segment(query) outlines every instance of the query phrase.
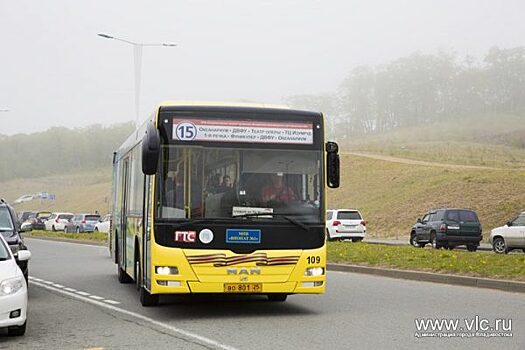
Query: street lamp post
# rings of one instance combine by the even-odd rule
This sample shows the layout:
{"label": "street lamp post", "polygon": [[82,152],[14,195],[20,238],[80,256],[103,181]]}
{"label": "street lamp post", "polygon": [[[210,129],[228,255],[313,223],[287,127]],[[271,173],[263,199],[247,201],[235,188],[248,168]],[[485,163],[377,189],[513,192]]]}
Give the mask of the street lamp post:
{"label": "street lamp post", "polygon": [[154,46],[173,47],[177,44],[169,43],[140,43],[116,37],[103,33],[98,33],[98,37],[99,36],[106,39],[110,39],[120,41],[129,44],[133,46],[134,60],[134,65],[135,99],[135,106],[136,118],[135,123],[137,129],[139,126],[139,118],[140,96],[141,79],[142,55],[142,48],[145,46]]}

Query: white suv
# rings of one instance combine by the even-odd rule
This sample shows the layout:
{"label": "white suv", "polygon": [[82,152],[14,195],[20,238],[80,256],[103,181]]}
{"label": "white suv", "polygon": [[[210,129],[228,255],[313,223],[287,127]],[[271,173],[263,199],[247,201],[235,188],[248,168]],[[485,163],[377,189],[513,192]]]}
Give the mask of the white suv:
{"label": "white suv", "polygon": [[501,254],[505,253],[505,254],[514,249],[522,249],[525,253],[525,212],[522,212],[519,216],[512,221],[507,222],[507,224],[501,227],[494,228],[491,232],[490,239],[490,243],[492,244],[494,252]]}
{"label": "white suv", "polygon": [[353,242],[362,241],[366,234],[366,222],[358,210],[352,209],[340,209],[336,210],[327,210],[327,220],[326,224],[327,228],[327,240],[342,239],[352,239]]}
{"label": "white suv", "polygon": [[53,213],[45,222],[45,230],[48,231],[63,231],[65,230],[65,226],[74,215],[73,213]]}

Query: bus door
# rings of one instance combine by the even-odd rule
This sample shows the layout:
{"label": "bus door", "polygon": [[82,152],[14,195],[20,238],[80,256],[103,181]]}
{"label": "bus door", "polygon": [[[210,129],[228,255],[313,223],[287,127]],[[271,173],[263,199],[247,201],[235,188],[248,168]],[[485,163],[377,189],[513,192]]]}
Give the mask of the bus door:
{"label": "bus door", "polygon": [[120,192],[121,196],[120,200],[122,204],[120,207],[121,211],[118,226],[120,229],[117,236],[118,242],[117,242],[118,259],[118,263],[125,271],[126,265],[126,248],[127,226],[128,193],[129,191],[129,158],[123,159],[122,166],[121,177],[119,182],[121,186]]}
{"label": "bus door", "polygon": [[142,276],[143,282],[149,290],[151,287],[151,241],[151,233],[152,235],[151,227],[152,219],[151,210],[152,188],[153,182],[151,176],[145,176],[144,184],[143,215],[142,253]]}

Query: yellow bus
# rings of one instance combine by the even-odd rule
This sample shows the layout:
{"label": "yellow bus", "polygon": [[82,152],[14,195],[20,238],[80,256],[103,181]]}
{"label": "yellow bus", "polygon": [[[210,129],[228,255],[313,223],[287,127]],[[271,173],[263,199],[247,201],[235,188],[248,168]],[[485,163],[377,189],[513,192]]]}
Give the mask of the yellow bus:
{"label": "yellow bus", "polygon": [[159,295],[201,293],[237,293],[266,295],[270,301],[285,301],[288,295],[299,293],[324,294],[326,275],[325,216],[326,210],[326,187],[339,187],[339,159],[337,143],[324,141],[323,114],[265,105],[185,102],[161,103],[150,118],[128,138],[114,154],[113,165],[112,227],[108,241],[120,283],[136,283],[143,307],[159,304]]}

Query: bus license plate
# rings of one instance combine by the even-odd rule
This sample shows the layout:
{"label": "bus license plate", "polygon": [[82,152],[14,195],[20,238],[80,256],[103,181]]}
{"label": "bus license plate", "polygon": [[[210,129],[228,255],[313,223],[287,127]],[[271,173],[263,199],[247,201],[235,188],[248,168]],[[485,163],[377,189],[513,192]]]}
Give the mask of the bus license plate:
{"label": "bus license plate", "polygon": [[225,283],[224,286],[224,292],[227,293],[258,293],[262,292],[262,283]]}

